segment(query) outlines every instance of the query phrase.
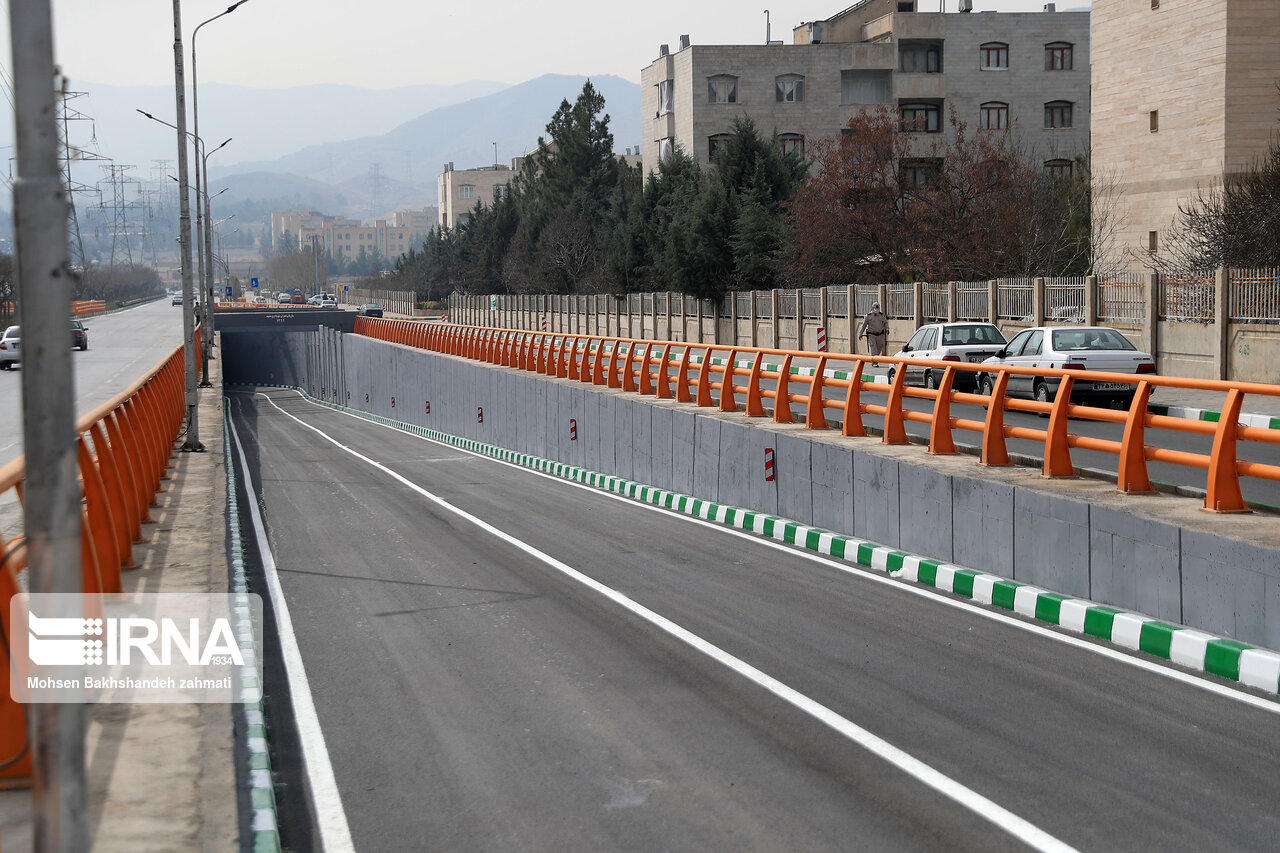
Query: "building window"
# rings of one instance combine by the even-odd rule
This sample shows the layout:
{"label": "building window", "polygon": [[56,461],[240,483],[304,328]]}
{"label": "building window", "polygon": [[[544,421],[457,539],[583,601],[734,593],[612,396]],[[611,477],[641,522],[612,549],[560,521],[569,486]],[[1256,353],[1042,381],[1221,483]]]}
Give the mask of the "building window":
{"label": "building window", "polygon": [[509,193],[508,185],[504,184],[496,184],[493,189],[493,196],[495,201],[508,197]]}
{"label": "building window", "polygon": [[805,79],[803,75],[791,74],[786,74],[775,77],[775,84],[776,102],[796,103],[804,101],[804,89]]}
{"label": "building window", "polygon": [[459,186],[459,198],[464,199],[470,199],[475,198],[475,185],[463,184]]}
{"label": "building window", "polygon": [[1072,121],[1073,103],[1065,101],[1054,101],[1044,104],[1044,128],[1069,128],[1073,126]]}
{"label": "building window", "polygon": [[981,105],[980,128],[990,130],[1003,130],[1008,128],[1008,104],[1003,102],[986,102]]}
{"label": "building window", "polygon": [[1151,10],[1155,10],[1159,8],[1159,0],[1151,0]]}
{"label": "building window", "polygon": [[738,103],[737,92],[738,77],[730,75],[718,75],[708,78],[708,103]]}
{"label": "building window", "polygon": [[1045,69],[1050,71],[1073,70],[1073,44],[1064,42],[1056,42],[1045,45]]}
{"label": "building window", "polygon": [[1009,66],[1008,45],[1000,42],[991,42],[980,45],[980,56],[981,62],[980,66],[982,70],[1007,70]]}
{"label": "building window", "polygon": [[658,140],[658,158],[659,162],[664,162],[671,157],[674,152],[674,137],[666,137]]}
{"label": "building window", "polygon": [[720,147],[728,142],[731,138],[731,134],[717,134],[708,137],[708,159],[713,160]]}
{"label": "building window", "polygon": [[900,130],[907,132],[939,132],[941,128],[940,120],[941,110],[939,104],[921,103],[907,103],[900,106]]}
{"label": "building window", "polygon": [[658,82],[658,115],[664,115],[673,111],[673,97],[674,81],[670,80],[666,80]]}
{"label": "building window", "polygon": [[841,72],[841,103],[845,105],[856,104],[885,104],[892,103],[891,72],[867,72],[846,70]]}
{"label": "building window", "polygon": [[804,136],[800,134],[790,133],[784,133],[778,137],[781,150],[784,155],[788,154],[794,151],[800,157],[804,157]]}
{"label": "building window", "polygon": [[[1150,231],[1148,234],[1148,252],[1155,253],[1158,249],[1158,231]],[[1154,7],[1154,0],[1153,1],[1153,9]]]}
{"label": "building window", "polygon": [[1053,178],[1064,177],[1068,177],[1072,176],[1073,164],[1071,160],[1063,159],[1053,159],[1044,162],[1044,173]]}
{"label": "building window", "polygon": [[899,50],[899,70],[905,73],[939,73],[941,69],[941,49],[939,45],[925,44],[900,43]]}
{"label": "building window", "polygon": [[1149,128],[1152,133],[1158,132],[1159,128],[1159,121],[1158,110],[1152,110],[1149,114]]}
{"label": "building window", "polygon": [[899,178],[901,187],[906,190],[920,189],[935,186],[941,170],[941,160],[937,158],[921,158],[919,159],[903,159],[899,165]]}

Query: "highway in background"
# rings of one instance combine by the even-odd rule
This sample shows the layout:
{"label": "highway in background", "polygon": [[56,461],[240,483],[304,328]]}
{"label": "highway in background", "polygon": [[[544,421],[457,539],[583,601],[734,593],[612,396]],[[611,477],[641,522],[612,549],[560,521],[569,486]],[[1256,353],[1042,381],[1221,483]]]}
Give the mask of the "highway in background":
{"label": "highway in background", "polygon": [[[1279,703],[1239,688],[768,542],[613,498],[312,405],[292,392],[229,393],[228,410],[252,483],[237,496],[245,519],[250,498],[265,510],[266,542],[274,557],[354,843],[357,850],[573,850],[1268,849],[1280,831],[1274,771],[1280,760]],[[266,686],[275,768],[293,768],[287,694],[269,657]],[[304,780],[293,774],[277,787],[286,845],[308,842]]]}
{"label": "highway in background", "polygon": [[[89,350],[72,352],[77,416],[84,415],[116,396],[157,366],[174,348],[182,343],[182,311],[166,298],[109,314],[82,319],[89,332]],[[22,367],[20,363],[14,369],[0,372],[0,466],[22,455]]]}

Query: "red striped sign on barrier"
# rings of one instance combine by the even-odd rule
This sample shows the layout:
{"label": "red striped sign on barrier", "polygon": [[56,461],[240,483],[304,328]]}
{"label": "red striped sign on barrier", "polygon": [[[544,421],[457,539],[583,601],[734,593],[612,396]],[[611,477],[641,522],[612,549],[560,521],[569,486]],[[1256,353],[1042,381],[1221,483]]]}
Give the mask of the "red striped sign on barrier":
{"label": "red striped sign on barrier", "polygon": [[775,479],[775,452],[773,448],[765,448],[765,461],[764,465],[765,471],[765,482],[773,482]]}

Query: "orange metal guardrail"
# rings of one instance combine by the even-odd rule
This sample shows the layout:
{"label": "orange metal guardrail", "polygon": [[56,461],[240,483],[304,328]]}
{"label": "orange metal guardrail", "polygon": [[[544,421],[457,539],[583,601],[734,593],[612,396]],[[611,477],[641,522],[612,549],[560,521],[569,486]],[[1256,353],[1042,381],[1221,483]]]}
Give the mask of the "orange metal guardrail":
{"label": "orange metal guardrail", "polygon": [[82,316],[106,312],[106,302],[102,300],[77,300],[72,302],[72,308],[74,316]]}
{"label": "orange metal guardrail", "polygon": [[[121,569],[133,568],[132,545],[143,541],[141,524],[149,519],[149,507],[158,491],[185,415],[184,350],[180,345],[161,363],[118,396],[76,421],[78,468],[83,497],[81,512],[81,580],[84,593],[108,594],[122,591]],[[11,661],[7,652],[0,656],[0,677],[5,681],[0,693],[0,789],[30,784],[31,764],[24,707],[12,700],[8,686],[11,666],[21,667],[21,662]],[[0,530],[0,620],[7,630],[12,597],[20,591],[18,575],[26,565],[26,543],[21,532],[8,538]],[[0,496],[13,491],[21,505],[25,473],[23,457],[0,468]]]}
{"label": "orange metal guardrail", "polygon": [[[992,467],[1011,464],[1005,439],[1030,439],[1044,444],[1043,476],[1073,477],[1072,448],[1110,453],[1118,457],[1117,488],[1124,493],[1152,492],[1146,462],[1157,461],[1204,469],[1207,473],[1204,509],[1217,512],[1249,511],[1240,489],[1241,475],[1280,482],[1280,466],[1251,462],[1236,456],[1241,440],[1280,445],[1280,430],[1238,424],[1246,394],[1280,397],[1280,386],[1262,384],[1088,371],[1088,380],[1133,385],[1133,400],[1127,412],[1071,403],[1072,383],[1083,378],[1078,370],[1016,368],[920,359],[850,355],[487,328],[359,317],[354,332],[397,343],[599,385],[735,412],[739,393],[747,417],[771,417],[777,423],[793,423],[792,403],[804,406],[803,423],[813,429],[828,429],[827,410],[835,410],[843,436],[866,436],[863,414],[883,416],[883,443],[907,444],[906,421],[929,423],[928,453],[955,454],[954,429],[967,430],[981,435],[981,463]],[[1222,391],[1227,397],[1217,424],[1148,412],[1150,394],[1158,387]],[[870,365],[923,365],[944,371],[937,390],[907,387],[901,368],[890,384],[865,381],[863,370]],[[1052,403],[1008,398],[1008,379],[1012,374],[1052,377],[1062,380]],[[1148,428],[1212,436],[1212,452],[1204,454],[1146,445]],[[1120,442],[1068,432],[1070,417],[1125,425]],[[996,374],[990,396],[953,390],[961,372]],[[1048,415],[1047,429],[1005,425],[1004,414],[1011,410]],[[953,402],[985,407],[984,420],[952,417]],[[903,408],[907,397],[932,401],[932,411],[922,412]],[[812,372],[795,372],[791,363],[799,357],[817,362]],[[766,354],[783,358],[779,370],[764,370]],[[835,364],[847,369],[847,379],[828,375]],[[865,394],[884,395],[884,402],[865,402]],[[844,389],[843,399],[827,394],[828,388]],[[773,380],[775,388],[762,387],[761,379]],[[750,358],[750,367],[741,366],[739,358]],[[718,365],[715,352],[728,354]],[[764,400],[775,401],[767,414]],[[793,392],[793,382],[806,387]]]}

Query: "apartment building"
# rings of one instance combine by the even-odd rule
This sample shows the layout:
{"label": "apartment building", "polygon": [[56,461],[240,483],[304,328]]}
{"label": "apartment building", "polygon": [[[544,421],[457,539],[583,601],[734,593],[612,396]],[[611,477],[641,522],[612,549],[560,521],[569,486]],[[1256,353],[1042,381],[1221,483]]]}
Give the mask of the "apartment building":
{"label": "apartment building", "polygon": [[1088,149],[1090,116],[1089,12],[1056,12],[1052,3],[1041,13],[917,12],[917,0],[864,0],[828,19],[806,23],[793,30],[792,44],[693,45],[685,35],[674,54],[664,45],[657,60],[642,71],[643,166],[647,174],[678,145],[705,167],[737,115],[748,114],[762,133],[777,133],[784,148],[804,150],[807,141],[838,135],[857,112],[887,104],[924,135],[950,133],[950,110],[969,128],[1011,129],[1017,141],[1053,172],[1070,171],[1072,158]]}
{"label": "apartment building", "polygon": [[436,219],[435,211],[429,208],[418,211],[395,211],[390,221],[380,218],[371,225],[355,220],[312,212],[272,212],[272,247],[281,248],[286,237],[299,250],[309,249],[313,245],[339,259],[357,258],[362,250],[368,255],[378,254],[390,260],[419,247],[426,238]]}
{"label": "apartment building", "polygon": [[471,213],[481,201],[491,204],[507,192],[513,175],[520,168],[524,158],[516,158],[510,167],[499,164],[469,169],[454,170],[453,163],[447,163],[438,178],[439,222],[441,226],[453,229],[467,222]]}
{"label": "apartment building", "polygon": [[1275,0],[1094,0],[1092,9],[1093,87],[1092,142],[1096,205],[1102,192],[1114,197],[1117,230],[1105,262],[1113,266],[1147,266],[1164,245],[1167,232],[1178,216],[1178,205],[1195,196],[1197,189],[1220,185],[1225,177],[1264,153],[1280,126],[1280,3]]}

